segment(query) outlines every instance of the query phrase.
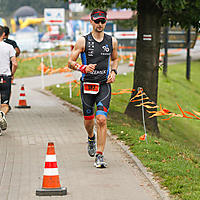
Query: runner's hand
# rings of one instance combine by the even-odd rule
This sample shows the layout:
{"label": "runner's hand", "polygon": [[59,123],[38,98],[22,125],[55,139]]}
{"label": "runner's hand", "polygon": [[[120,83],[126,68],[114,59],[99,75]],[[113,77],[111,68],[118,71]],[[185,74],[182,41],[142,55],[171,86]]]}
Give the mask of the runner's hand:
{"label": "runner's hand", "polygon": [[14,80],[14,74],[12,72],[11,76],[11,80]]}
{"label": "runner's hand", "polygon": [[87,64],[85,71],[86,69],[86,73],[93,72],[97,64],[90,64],[88,66]]}
{"label": "runner's hand", "polygon": [[107,83],[113,83],[115,80],[115,76],[116,76],[115,72],[111,71],[113,72],[109,72],[111,73],[108,75]]}

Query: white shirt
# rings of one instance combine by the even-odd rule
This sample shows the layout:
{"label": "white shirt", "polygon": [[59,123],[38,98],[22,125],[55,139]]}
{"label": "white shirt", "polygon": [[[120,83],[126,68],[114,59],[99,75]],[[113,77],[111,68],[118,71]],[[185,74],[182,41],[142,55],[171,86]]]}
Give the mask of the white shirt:
{"label": "white shirt", "polygon": [[0,74],[9,75],[11,75],[10,65],[10,61],[11,57],[15,56],[15,50],[12,45],[6,43],[2,41],[0,41]]}

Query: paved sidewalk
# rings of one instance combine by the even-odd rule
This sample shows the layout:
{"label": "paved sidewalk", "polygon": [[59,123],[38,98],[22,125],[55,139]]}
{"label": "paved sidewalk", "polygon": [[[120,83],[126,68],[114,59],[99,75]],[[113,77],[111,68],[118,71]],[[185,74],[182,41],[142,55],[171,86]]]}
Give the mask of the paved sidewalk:
{"label": "paved sidewalk", "polygon": [[[157,193],[149,182],[138,169],[134,163],[115,141],[109,138],[106,145],[105,158],[108,163],[108,168],[104,169],[96,169],[93,165],[94,159],[87,156],[87,135],[83,125],[83,117],[79,114],[68,107],[60,100],[52,95],[48,95],[40,91],[41,83],[40,77],[31,77],[33,78],[19,79],[14,80],[17,84],[13,86],[11,103],[12,107],[11,112],[7,114],[8,128],[0,138],[0,200],[7,200],[54,199],[83,200],[133,200],[153,200],[160,199]],[[61,184],[62,187],[67,187],[68,192],[67,196],[59,197],[39,197],[35,196],[36,189],[41,188],[47,144],[52,141],[55,143],[55,147]],[[18,104],[21,83],[25,83],[25,91],[27,103],[32,109],[18,109],[13,107]],[[63,73],[59,75],[52,75],[45,78],[45,85],[49,85],[66,81]]]}
{"label": "paved sidewalk", "polygon": [[[18,200],[47,199],[90,200],[155,200],[160,198],[150,183],[137,167],[133,161],[121,148],[115,140],[108,138],[106,146],[105,157],[109,166],[105,169],[97,169],[93,167],[94,159],[87,156],[87,135],[83,125],[83,117],[73,109],[64,105],[62,101],[52,95],[48,95],[40,90],[42,85],[40,77],[31,77],[33,78],[16,79],[17,86],[13,86],[11,104],[13,108],[7,116],[8,128],[0,138],[0,200]],[[55,144],[60,179],[62,187],[67,187],[68,192],[67,196],[59,197],[39,197],[35,196],[36,189],[40,189],[43,176],[44,165],[47,147],[48,142],[54,142]],[[61,83],[71,79],[65,77],[64,74],[54,74],[56,75],[45,76],[44,81],[45,86]],[[25,84],[25,90],[27,102],[31,109],[17,109],[13,107],[18,104],[20,88],[23,83]],[[176,57],[169,57],[169,64],[185,61],[185,51]],[[124,64],[119,67],[119,73],[133,72],[133,68],[128,67],[128,64]],[[194,60],[200,58],[199,47],[191,50],[191,55]],[[80,72],[74,74],[72,79],[79,79]]]}

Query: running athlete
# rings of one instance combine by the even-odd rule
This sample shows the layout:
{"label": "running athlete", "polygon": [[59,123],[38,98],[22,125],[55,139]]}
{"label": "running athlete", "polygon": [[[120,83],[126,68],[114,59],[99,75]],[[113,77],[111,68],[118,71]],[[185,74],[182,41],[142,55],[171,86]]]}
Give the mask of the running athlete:
{"label": "running athlete", "polygon": [[[8,39],[10,32],[8,27],[6,26],[4,26],[4,33],[5,33],[3,41],[11,45],[12,45],[16,52],[16,56],[17,58],[20,54],[20,49],[17,44],[14,40]],[[12,63],[10,60],[10,67],[12,73]],[[11,106],[9,104],[9,111],[11,110]],[[13,76],[12,78],[11,83],[11,85],[14,78]],[[11,93],[10,91],[10,95],[11,97]]]}
{"label": "running athlete", "polygon": [[[117,73],[118,62],[117,45],[117,41],[115,38],[104,33],[105,28],[107,19],[107,13],[103,10],[97,9],[92,11],[91,16],[90,22],[93,28],[92,32],[85,36],[79,38],[76,43],[69,60],[69,67],[74,70],[82,71],[81,84],[81,96],[84,118],[84,122],[85,128],[88,134],[88,152],[91,157],[95,157],[95,161],[94,165],[98,168],[106,167],[107,164],[104,160],[104,150],[106,141],[107,129],[107,120],[106,120],[110,102],[111,96],[111,83],[115,82],[115,77]],[[94,120],[95,116],[94,111],[95,102],[97,107],[96,115],[97,131],[97,149],[96,146],[94,128]],[[82,65],[78,64],[76,61],[79,55],[81,54],[82,61]],[[110,58],[112,63],[110,68]]]}
{"label": "running athlete", "polygon": [[[4,34],[4,29],[1,25],[0,28],[0,90],[1,98],[0,117],[0,133],[2,129],[3,130],[6,130],[7,126],[6,118],[5,116],[9,110],[9,100],[11,88],[11,77],[13,77],[15,72],[17,68],[17,63],[15,53],[16,53],[14,49],[11,45],[4,42],[3,40],[5,33]],[[12,61],[12,72],[11,74],[10,65],[10,61]]]}

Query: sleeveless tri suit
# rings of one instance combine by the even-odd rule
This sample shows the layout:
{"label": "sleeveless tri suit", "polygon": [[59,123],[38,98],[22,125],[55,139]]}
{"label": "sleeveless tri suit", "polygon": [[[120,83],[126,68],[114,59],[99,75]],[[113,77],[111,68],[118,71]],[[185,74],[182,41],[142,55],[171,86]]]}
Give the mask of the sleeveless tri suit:
{"label": "sleeveless tri suit", "polygon": [[96,115],[103,115],[107,116],[108,111],[111,97],[111,87],[110,83],[107,83],[106,84],[110,69],[110,57],[112,53],[113,49],[112,42],[112,37],[104,33],[104,37],[101,42],[97,42],[93,37],[91,33],[85,36],[84,35],[85,41],[85,51],[81,53],[82,64],[85,65],[93,64],[97,64],[94,71],[86,74],[82,74],[81,81],[81,95],[83,110],[84,118],[87,120],[93,119],[95,115],[94,114],[94,107],[96,102],[97,109]]}

